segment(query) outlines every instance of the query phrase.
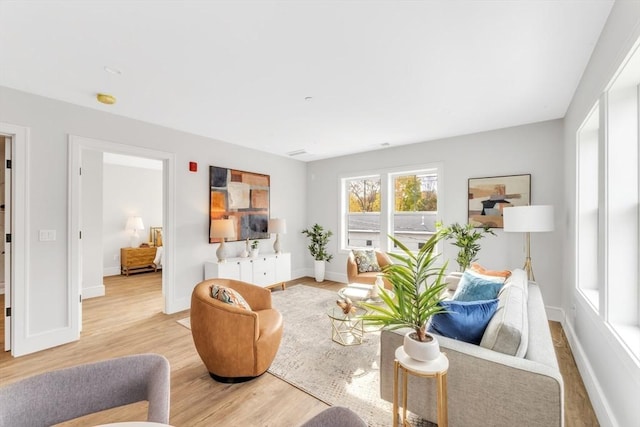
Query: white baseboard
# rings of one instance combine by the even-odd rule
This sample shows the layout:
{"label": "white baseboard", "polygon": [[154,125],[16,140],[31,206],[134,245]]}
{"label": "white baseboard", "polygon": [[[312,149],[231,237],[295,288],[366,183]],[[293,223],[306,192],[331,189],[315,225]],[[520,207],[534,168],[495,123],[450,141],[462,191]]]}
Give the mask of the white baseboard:
{"label": "white baseboard", "polygon": [[92,286],[88,287],[84,287],[82,290],[82,300],[86,299],[103,296],[105,295],[105,287],[103,284],[101,285]]}
{"label": "white baseboard", "polygon": [[563,318],[562,325],[574,358],[595,412],[599,422],[602,427],[616,427],[615,418],[591,366],[570,322]]}
{"label": "white baseboard", "polygon": [[[329,271],[325,271],[325,280],[329,280],[338,282],[343,283],[348,283],[347,279],[347,275],[343,273],[338,273]],[[292,277],[310,277],[315,278],[314,268],[307,268],[298,270],[292,274]]]}
{"label": "white baseboard", "polygon": [[113,276],[120,275],[121,273],[120,267],[108,267],[103,269],[103,276]]}
{"label": "white baseboard", "polygon": [[545,306],[545,309],[548,320],[559,322],[563,322],[565,318],[563,309],[559,307]]}

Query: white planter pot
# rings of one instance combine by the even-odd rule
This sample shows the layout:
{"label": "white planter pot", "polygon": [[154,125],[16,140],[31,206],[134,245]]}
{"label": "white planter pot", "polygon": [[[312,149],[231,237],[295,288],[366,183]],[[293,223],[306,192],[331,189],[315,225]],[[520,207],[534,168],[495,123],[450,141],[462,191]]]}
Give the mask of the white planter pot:
{"label": "white planter pot", "polygon": [[408,356],[416,360],[425,362],[437,359],[440,354],[440,349],[439,344],[435,336],[427,334],[433,339],[431,341],[423,342],[418,341],[410,337],[410,334],[414,333],[414,331],[409,331],[404,337],[403,347]]}
{"label": "white planter pot", "polygon": [[315,278],[316,282],[320,282],[324,281],[325,271],[325,262],[316,260],[314,262],[314,270]]}
{"label": "white planter pot", "polygon": [[254,258],[258,257],[259,251],[259,249],[251,249],[251,257]]}

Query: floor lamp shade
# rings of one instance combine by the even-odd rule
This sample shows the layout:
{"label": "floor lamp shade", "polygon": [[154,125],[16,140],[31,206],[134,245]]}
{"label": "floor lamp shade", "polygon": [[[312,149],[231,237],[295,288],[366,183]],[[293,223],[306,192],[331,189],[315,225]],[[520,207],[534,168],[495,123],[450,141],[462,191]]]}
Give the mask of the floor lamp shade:
{"label": "floor lamp shade", "polygon": [[279,239],[279,234],[286,234],[286,223],[285,219],[279,218],[273,218],[269,220],[268,227],[269,233],[276,234],[276,238],[273,247],[275,253],[281,253],[281,247]]}
{"label": "floor lamp shade", "polygon": [[503,227],[505,232],[521,232],[526,233],[526,259],[523,269],[526,271],[528,279],[535,281],[535,277],[533,272],[530,253],[530,233],[535,232],[549,232],[554,230],[554,211],[553,206],[547,205],[533,205],[531,206],[520,206],[505,208],[503,210]]}
{"label": "floor lamp shade", "polygon": [[217,257],[219,262],[225,261],[228,256],[225,243],[225,239],[235,237],[235,232],[234,221],[231,219],[219,219],[217,220],[212,220],[210,228],[210,238],[220,238],[221,242],[216,252]]}
{"label": "floor lamp shade", "polygon": [[554,210],[552,205],[533,205],[531,206],[521,206],[511,207],[503,209],[503,226],[505,232],[549,232],[554,230]]}

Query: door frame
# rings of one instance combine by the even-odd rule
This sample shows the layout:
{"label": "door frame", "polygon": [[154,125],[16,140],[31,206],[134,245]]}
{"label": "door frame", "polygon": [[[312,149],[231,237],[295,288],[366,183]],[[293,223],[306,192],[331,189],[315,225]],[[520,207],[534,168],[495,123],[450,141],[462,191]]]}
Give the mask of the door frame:
{"label": "door frame", "polygon": [[[12,220],[10,225],[5,224],[5,234],[9,229],[12,236],[10,270],[10,281],[4,285],[10,287],[10,304],[12,311],[10,328],[11,346],[11,353],[14,357],[29,353],[40,337],[29,335],[29,324],[28,289],[29,285],[27,263],[30,241],[28,228],[30,213],[28,207],[29,193],[28,178],[29,159],[28,159],[30,135],[29,128],[0,122],[0,133],[11,139],[12,162],[12,179],[11,186],[12,208]],[[17,191],[18,187],[22,191]]]}
{"label": "door frame", "polygon": [[155,159],[163,162],[163,184],[162,188],[163,200],[163,237],[164,259],[162,279],[162,289],[164,300],[163,313],[172,313],[176,311],[175,296],[175,270],[174,266],[175,254],[175,157],[173,153],[69,134],[69,140],[69,237],[69,272],[70,282],[69,303],[71,319],[76,323],[75,328],[79,334],[81,318],[80,301],[81,292],[82,256],[80,236],[81,226],[81,188],[80,171],[82,156],[82,151],[86,149]]}

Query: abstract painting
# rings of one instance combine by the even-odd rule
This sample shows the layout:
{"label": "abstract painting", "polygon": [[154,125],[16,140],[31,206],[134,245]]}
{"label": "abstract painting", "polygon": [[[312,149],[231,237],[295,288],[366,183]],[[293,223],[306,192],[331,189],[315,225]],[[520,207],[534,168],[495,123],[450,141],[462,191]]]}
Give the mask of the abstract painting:
{"label": "abstract painting", "polygon": [[[266,239],[270,237],[268,233],[270,182],[270,176],[268,175],[214,166],[210,166],[210,221],[216,219],[233,219],[235,229],[235,237],[226,239],[229,241],[238,241],[248,239]],[[209,238],[210,243],[220,243],[220,238]]]}
{"label": "abstract painting", "polygon": [[522,175],[515,175],[479,178],[470,178],[468,181],[468,217],[469,223],[476,227],[480,227],[487,226],[493,228],[503,228],[503,219],[502,212],[504,207],[513,206],[526,206],[530,204],[531,184],[531,174],[524,174]]}

